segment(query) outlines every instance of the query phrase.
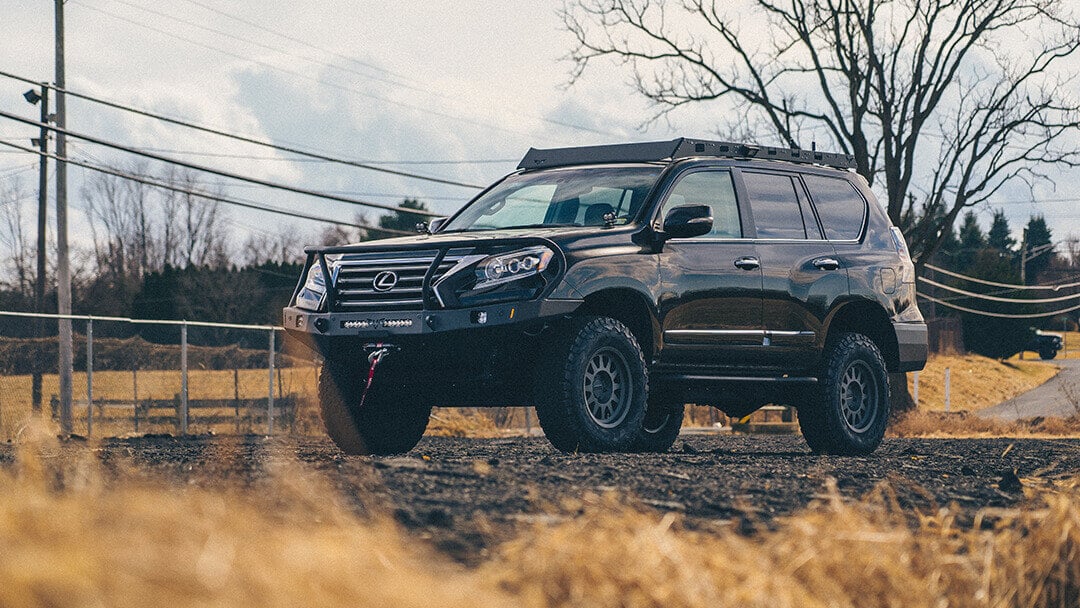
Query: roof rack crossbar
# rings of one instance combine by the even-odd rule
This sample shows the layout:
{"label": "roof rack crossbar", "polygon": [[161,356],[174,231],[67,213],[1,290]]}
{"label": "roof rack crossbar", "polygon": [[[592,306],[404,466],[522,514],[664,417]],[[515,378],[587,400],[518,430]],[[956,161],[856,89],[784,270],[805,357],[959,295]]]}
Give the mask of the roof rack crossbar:
{"label": "roof rack crossbar", "polygon": [[673,140],[609,145],[547,149],[531,148],[519,164],[517,169],[534,169],[600,163],[656,162],[696,157],[749,158],[776,160],[795,163],[822,165],[838,169],[850,170],[856,168],[854,155],[764,146],[739,143],[678,138]]}

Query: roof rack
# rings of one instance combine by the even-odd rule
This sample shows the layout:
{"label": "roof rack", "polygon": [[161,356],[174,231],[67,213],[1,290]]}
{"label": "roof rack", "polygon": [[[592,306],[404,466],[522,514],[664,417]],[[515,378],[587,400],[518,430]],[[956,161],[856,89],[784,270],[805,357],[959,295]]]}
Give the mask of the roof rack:
{"label": "roof rack", "polygon": [[821,165],[839,169],[856,169],[854,155],[734,143],[678,138],[670,141],[662,141],[550,149],[531,148],[519,164],[517,169],[534,169],[587,164],[635,162],[653,162],[695,157],[745,158],[775,160],[796,163]]}

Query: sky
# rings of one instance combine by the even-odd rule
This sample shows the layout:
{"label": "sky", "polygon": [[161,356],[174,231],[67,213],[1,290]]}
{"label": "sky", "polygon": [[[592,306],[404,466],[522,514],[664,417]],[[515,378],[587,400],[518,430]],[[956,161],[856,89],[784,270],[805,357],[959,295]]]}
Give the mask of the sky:
{"label": "sky", "polygon": [[[564,58],[573,44],[556,13],[562,2],[393,1],[273,0],[67,0],[67,80],[69,89],[222,129],[388,167],[483,186],[510,172],[530,146],[549,147],[663,139],[681,136],[714,137],[716,108],[700,107],[674,113],[666,121],[648,122],[654,110],[632,90],[626,67],[608,63],[595,64],[578,83],[568,86],[571,63]],[[237,173],[391,205],[407,197],[418,198],[440,213],[448,214],[466,202],[477,190],[322,163],[303,161],[289,155],[191,131],[70,98],[69,129]],[[53,7],[48,0],[7,0],[0,26],[0,69],[39,80],[53,80]],[[1053,201],[1034,206],[1022,188],[1004,192],[1001,199],[1017,234],[1031,212],[1045,212],[1056,238],[1080,231],[1074,190],[1080,179],[1070,173],[1055,175],[1058,185],[1040,184],[1036,197]],[[358,209],[347,204],[228,182],[226,193],[312,214],[349,220]],[[314,236],[322,225],[233,207],[228,220],[237,237],[285,232]],[[29,155],[0,153],[0,180],[21,180],[28,214],[33,212],[37,161]],[[28,85],[0,78],[0,110],[36,119],[38,112],[20,97]],[[79,193],[85,170],[71,169],[72,241],[85,244],[88,233]],[[76,140],[71,155],[96,162],[127,162],[131,157]],[[26,144],[37,130],[0,119],[0,138]],[[984,226],[989,225],[989,209],[979,211]]]}

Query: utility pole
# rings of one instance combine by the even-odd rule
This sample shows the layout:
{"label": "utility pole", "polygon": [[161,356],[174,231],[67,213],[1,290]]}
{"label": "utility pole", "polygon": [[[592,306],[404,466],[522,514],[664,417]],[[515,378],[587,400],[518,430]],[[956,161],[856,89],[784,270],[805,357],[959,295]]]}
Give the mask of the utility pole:
{"label": "utility pole", "polygon": [[[45,313],[46,251],[48,168],[48,145],[49,131],[46,126],[49,120],[49,90],[46,83],[42,83],[40,99],[40,113],[42,126],[39,137],[40,160],[38,201],[36,274],[35,291],[35,310],[39,313]],[[40,414],[42,410],[42,373],[40,367],[41,361],[35,360],[35,372],[32,377],[32,412]],[[44,337],[44,319],[39,318],[36,321],[35,336],[40,339]]]}
{"label": "utility pole", "polygon": [[1027,227],[1023,231],[1021,246],[1020,275],[1020,281],[1022,285],[1026,285],[1027,242]]}
{"label": "utility pole", "polygon": [[[72,302],[67,223],[67,180],[66,149],[66,120],[64,34],[63,0],[55,0],[55,61],[56,103],[57,147],[56,217],[57,221],[57,277],[58,311],[59,315],[71,315]],[[72,339],[72,323],[70,318],[60,318],[58,322],[59,332],[59,378],[61,435],[68,438],[73,432],[72,407],[73,344]]]}

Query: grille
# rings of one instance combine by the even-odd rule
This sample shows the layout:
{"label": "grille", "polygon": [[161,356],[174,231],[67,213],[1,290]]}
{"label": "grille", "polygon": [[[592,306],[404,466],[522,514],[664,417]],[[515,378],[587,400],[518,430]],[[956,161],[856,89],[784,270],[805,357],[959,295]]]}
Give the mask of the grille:
{"label": "grille", "polygon": [[[343,311],[381,311],[420,310],[424,308],[424,279],[438,256],[438,251],[429,250],[412,252],[388,252],[365,254],[348,254],[338,261],[335,288],[335,307]],[[461,255],[448,255],[443,257],[432,278],[439,277],[452,267]]]}

